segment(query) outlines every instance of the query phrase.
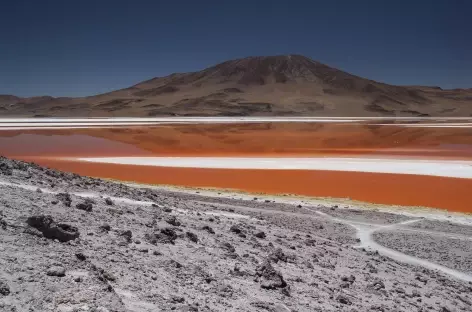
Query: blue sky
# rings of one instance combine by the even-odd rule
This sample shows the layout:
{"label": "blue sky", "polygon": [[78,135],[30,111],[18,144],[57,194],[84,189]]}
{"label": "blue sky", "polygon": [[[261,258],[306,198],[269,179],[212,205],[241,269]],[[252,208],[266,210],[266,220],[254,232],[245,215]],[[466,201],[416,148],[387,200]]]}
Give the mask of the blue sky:
{"label": "blue sky", "polygon": [[242,0],[238,1],[157,1],[85,0],[77,1],[29,0],[3,0],[0,12],[0,94],[71,96],[91,95],[129,86],[143,80],[176,72],[196,71],[229,59],[255,55],[302,54],[329,65],[363,77],[394,84],[409,85],[434,85],[446,88],[472,88],[472,20],[468,15],[472,10],[472,0],[413,0],[377,1],[373,0],[289,1]]}

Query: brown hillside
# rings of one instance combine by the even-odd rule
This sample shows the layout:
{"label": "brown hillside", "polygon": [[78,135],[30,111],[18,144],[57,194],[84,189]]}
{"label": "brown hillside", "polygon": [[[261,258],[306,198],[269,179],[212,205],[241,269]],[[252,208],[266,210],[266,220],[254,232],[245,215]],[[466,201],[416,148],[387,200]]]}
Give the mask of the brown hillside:
{"label": "brown hillside", "polygon": [[0,96],[0,106],[1,114],[7,116],[169,116],[177,115],[186,116],[472,116],[472,89],[443,90],[437,87],[413,86],[409,87],[388,85],[356,76],[328,66],[299,55],[283,55],[285,56],[251,57],[228,61],[197,72],[173,74],[165,77],[155,78],[140,83],[128,88],[100,95],[82,98],[60,98],[46,97],[20,98],[13,96]]}

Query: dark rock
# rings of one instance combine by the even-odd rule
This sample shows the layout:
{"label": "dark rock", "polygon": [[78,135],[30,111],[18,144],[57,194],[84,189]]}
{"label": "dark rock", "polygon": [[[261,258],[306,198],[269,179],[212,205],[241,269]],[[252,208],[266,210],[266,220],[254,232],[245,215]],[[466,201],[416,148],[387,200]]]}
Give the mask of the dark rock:
{"label": "dark rock", "polygon": [[137,251],[144,253],[148,253],[149,250],[148,247],[144,246],[138,246],[137,249]]}
{"label": "dark rock", "polygon": [[161,229],[161,233],[169,237],[171,237],[175,240],[177,237],[177,235],[174,229],[166,227],[168,228]]}
{"label": "dark rock", "polygon": [[8,285],[5,281],[1,280],[0,281],[0,295],[4,296],[8,296],[10,293],[10,289]]}
{"label": "dark rock", "polygon": [[71,207],[72,200],[70,194],[68,193],[60,193],[56,195],[56,198],[64,204],[65,206],[70,207]]}
{"label": "dark rock", "polygon": [[8,164],[4,163],[0,163],[0,172],[1,174],[11,176],[13,174],[13,170],[12,169]]}
{"label": "dark rock", "polygon": [[185,298],[184,297],[174,296],[171,298],[171,302],[174,303],[183,303],[185,302]]}
{"label": "dark rock", "polygon": [[93,208],[93,203],[87,200],[85,200],[85,201],[76,205],[76,208],[82,210],[89,212],[91,212]]}
{"label": "dark rock", "polygon": [[224,249],[232,253],[234,253],[236,250],[234,246],[227,242],[224,243],[223,244],[222,242],[221,247]]}
{"label": "dark rock", "polygon": [[172,211],[172,209],[167,207],[162,210],[167,213],[171,213]]}
{"label": "dark rock", "polygon": [[76,253],[75,255],[77,259],[81,261],[84,261],[88,258],[82,253]]}
{"label": "dark rock", "polygon": [[230,231],[236,234],[240,234],[242,231],[237,225],[233,225],[230,227]]}
{"label": "dark rock", "polygon": [[273,289],[286,287],[287,285],[283,278],[283,276],[273,268],[269,260],[265,259],[256,269],[256,272],[259,282],[261,282],[261,287],[265,289]]}
{"label": "dark rock", "polygon": [[337,301],[343,304],[350,305],[352,304],[351,300],[345,295],[342,294],[338,295],[337,300]]}
{"label": "dark rock", "polygon": [[171,216],[167,218],[166,219],[165,221],[169,224],[175,226],[180,226],[181,224],[181,222],[175,217],[177,216]]}
{"label": "dark rock", "polygon": [[165,266],[172,268],[174,268],[179,269],[183,267],[183,265],[177,261],[174,260],[174,259],[170,259],[165,261]]}
{"label": "dark rock", "polygon": [[385,286],[382,280],[378,279],[377,279],[370,284],[367,286],[370,288],[379,291],[377,290],[385,289]]}
{"label": "dark rock", "polygon": [[241,265],[239,263],[235,263],[235,264],[232,271],[231,272],[232,275],[241,276],[247,275],[245,274],[247,273],[241,270]]}
{"label": "dark rock", "polygon": [[206,225],[201,228],[201,229],[206,231],[211,234],[215,234],[215,232],[210,226]]}
{"label": "dark rock", "polygon": [[110,206],[114,205],[114,203],[110,198],[106,198],[105,201],[106,204]]}
{"label": "dark rock", "polygon": [[419,281],[424,283],[425,285],[428,281],[428,278],[424,276],[419,273],[416,273],[415,275],[415,279]]}
{"label": "dark rock", "polygon": [[403,288],[399,287],[400,288],[395,288],[394,290],[396,293],[405,294],[405,290]]}
{"label": "dark rock", "polygon": [[99,228],[100,228],[100,230],[107,232],[111,230],[111,226],[107,223],[102,224]]}
{"label": "dark rock", "polygon": [[356,277],[353,275],[349,275],[351,276],[344,276],[340,279],[344,282],[347,282],[351,284],[354,283],[355,279],[356,281]]}
{"label": "dark rock", "polygon": [[4,221],[2,217],[0,217],[0,228],[4,230],[6,230],[8,225],[8,224],[5,220]]}
{"label": "dark rock", "polygon": [[127,242],[130,243],[132,238],[132,231],[130,230],[126,230],[122,232],[121,232],[120,236],[124,237]]}
{"label": "dark rock", "polygon": [[112,273],[105,271],[102,274],[103,278],[104,278],[109,281],[115,281],[116,279],[116,278]]}
{"label": "dark rock", "polygon": [[160,243],[167,244],[175,244],[175,240],[177,239],[177,235],[175,231],[171,228],[163,228],[165,229],[161,229],[159,233],[157,233],[145,234],[145,239],[152,244],[156,245],[156,244]]}
{"label": "dark rock", "polygon": [[281,248],[276,249],[276,250],[269,254],[268,259],[274,262],[274,263],[278,263],[278,261],[280,261],[287,262],[288,258],[288,256],[283,252]]}
{"label": "dark rock", "polygon": [[263,310],[271,311],[273,305],[274,304],[261,301],[258,301],[250,303],[251,306],[258,308],[257,312],[258,311],[265,311]]}
{"label": "dark rock", "polygon": [[285,287],[281,288],[281,291],[280,289],[281,294],[285,295],[283,296],[291,297],[290,288],[290,286],[288,285]]}
{"label": "dark rock", "polygon": [[66,271],[65,268],[64,268],[60,266],[53,266],[48,269],[46,273],[48,276],[52,276],[61,277],[65,276]]}
{"label": "dark rock", "polygon": [[198,238],[197,235],[191,232],[186,232],[187,237],[193,242],[196,243],[198,242]]}
{"label": "dark rock", "polygon": [[40,215],[36,216],[32,216],[27,219],[27,224],[36,229],[40,231],[46,238],[53,239],[57,239],[62,242],[66,242],[78,238],[80,234],[77,228],[73,226],[66,224],[59,224],[55,223],[52,217],[48,215]]}

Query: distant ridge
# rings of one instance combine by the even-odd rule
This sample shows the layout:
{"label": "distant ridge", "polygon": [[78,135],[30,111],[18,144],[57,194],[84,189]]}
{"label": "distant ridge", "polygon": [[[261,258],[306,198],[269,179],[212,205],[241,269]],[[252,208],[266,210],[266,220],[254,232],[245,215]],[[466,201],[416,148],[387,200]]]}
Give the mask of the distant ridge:
{"label": "distant ridge", "polygon": [[157,77],[123,89],[99,95],[81,98],[56,98],[47,96],[27,98],[22,98],[11,95],[0,95],[0,111],[3,116],[211,116],[472,116],[472,89],[443,90],[439,87],[417,86],[394,86],[363,78],[328,66],[301,55],[258,56],[230,60],[196,72],[184,73],[177,73],[164,77]]}

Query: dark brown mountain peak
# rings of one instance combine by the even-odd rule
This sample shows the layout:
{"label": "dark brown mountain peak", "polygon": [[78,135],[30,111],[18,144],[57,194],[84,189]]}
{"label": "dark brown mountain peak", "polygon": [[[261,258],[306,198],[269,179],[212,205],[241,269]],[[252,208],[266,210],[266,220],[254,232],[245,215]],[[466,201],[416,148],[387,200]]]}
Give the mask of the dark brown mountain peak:
{"label": "dark brown mountain peak", "polygon": [[281,55],[277,56],[261,56],[249,57],[228,61],[207,69],[205,71],[208,77],[218,77],[224,80],[232,81],[246,85],[260,85],[273,82],[278,83],[283,83],[300,79],[313,81],[314,77],[311,68],[320,64],[308,58],[300,55]]}
{"label": "dark brown mountain peak", "polygon": [[[265,56],[255,56],[232,60],[224,62],[197,72],[173,74],[165,77],[156,78],[146,81],[134,86],[140,89],[158,88],[171,86],[175,88],[179,88],[184,85],[191,85],[199,87],[218,84],[225,84],[254,86],[277,83],[304,83],[304,82],[325,84],[346,89],[356,89],[363,88],[370,81],[347,73],[328,66],[301,55],[291,54],[289,55]],[[161,94],[161,89],[156,91]]]}
{"label": "dark brown mountain peak", "polygon": [[249,57],[227,61],[208,68],[203,71],[182,75],[172,81],[173,84],[186,84],[191,83],[197,86],[201,86],[216,83],[229,83],[253,86],[275,83],[293,83],[312,82],[323,83],[347,89],[356,89],[365,85],[369,81],[328,66],[301,55],[291,55],[265,56],[257,56]]}

